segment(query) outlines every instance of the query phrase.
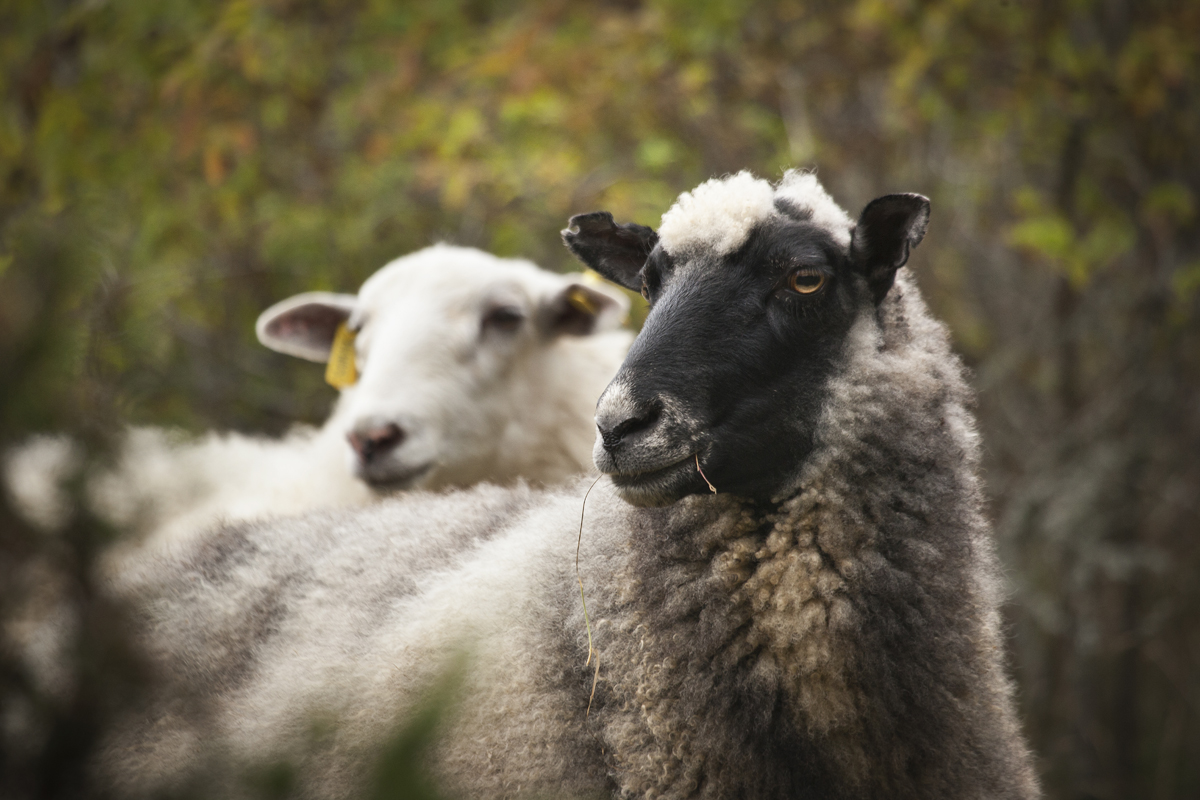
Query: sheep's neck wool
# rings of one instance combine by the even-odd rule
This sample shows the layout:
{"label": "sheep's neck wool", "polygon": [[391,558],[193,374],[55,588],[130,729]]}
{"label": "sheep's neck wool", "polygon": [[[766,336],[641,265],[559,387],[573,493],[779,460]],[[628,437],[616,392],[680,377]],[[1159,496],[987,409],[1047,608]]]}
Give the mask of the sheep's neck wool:
{"label": "sheep's neck wool", "polygon": [[783,216],[776,203],[781,201],[817,225],[827,230],[840,245],[848,247],[854,222],[822,187],[814,174],[789,169],[776,187],[744,170],[730,177],[711,179],[689,192],[684,192],[664,215],[658,233],[660,243],[670,255],[679,256],[690,252],[711,251],[721,256],[731,253],[744,244],[753,228],[773,216]]}

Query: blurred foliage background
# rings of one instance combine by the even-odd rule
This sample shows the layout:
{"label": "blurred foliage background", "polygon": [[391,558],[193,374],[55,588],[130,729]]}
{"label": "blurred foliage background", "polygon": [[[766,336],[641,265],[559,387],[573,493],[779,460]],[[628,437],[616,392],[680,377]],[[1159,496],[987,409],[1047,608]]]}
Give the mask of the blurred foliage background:
{"label": "blurred foliage background", "polygon": [[[349,291],[390,258],[440,240],[531,258],[551,269],[575,269],[557,234],[571,214],[597,209],[653,226],[678,193],[709,177],[745,168],[774,179],[788,166],[811,166],[852,214],[880,193],[918,190],[933,199],[932,229],[910,266],[974,372],[993,513],[1013,594],[1008,610],[1022,711],[1050,798],[1200,797],[1200,6],[1192,0],[622,0],[574,2],[319,0],[6,0],[0,7],[0,446],[39,431],[70,431],[99,457],[124,422],[279,432],[295,420],[320,421],[334,398],[316,366],[269,353],[255,343],[251,323],[266,305],[305,289]],[[11,628],[32,591],[52,576],[77,603],[78,659],[52,693],[8,658],[0,671],[0,795],[77,797],[91,740],[139,682],[111,632],[111,614],[90,588],[86,561],[109,533],[83,517],[53,540],[24,527],[0,502],[0,611]]]}

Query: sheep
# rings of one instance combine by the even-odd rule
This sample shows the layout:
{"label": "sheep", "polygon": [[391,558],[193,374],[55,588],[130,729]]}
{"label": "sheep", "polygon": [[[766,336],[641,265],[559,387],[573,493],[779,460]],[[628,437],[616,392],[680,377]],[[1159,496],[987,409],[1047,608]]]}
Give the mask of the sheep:
{"label": "sheep", "polygon": [[410,494],[375,507],[230,526],[173,560],[150,562],[121,590],[138,610],[139,631],[154,661],[205,710],[193,718],[170,695],[113,736],[98,769],[118,792],[140,797],[202,779],[235,796],[243,769],[282,762],[296,766],[301,797],[344,798],[368,792],[382,745],[447,669],[457,676],[458,694],[427,764],[445,791],[465,797],[794,798],[1033,798],[1040,794],[1004,670],[1000,578],[982,502],[970,391],[944,328],[930,316],[904,263],[925,234],[930,201],[912,193],[875,198],[854,223],[809,173],[788,171],[775,186],[746,172],[707,182],[679,197],[655,230],[600,212],[573,217],[563,239],[582,262],[651,301],[646,323],[597,406],[594,460],[602,476],[551,489],[483,487],[444,495]]}
{"label": "sheep", "polygon": [[[255,327],[260,342],[273,350],[319,362],[329,361],[338,325],[345,323],[353,333],[359,377],[344,388],[331,416],[319,430],[303,426],[276,440],[233,434],[210,434],[194,442],[158,428],[131,428],[120,445],[116,467],[91,482],[90,503],[107,519],[150,543],[169,543],[221,520],[246,519],[315,508],[363,505],[392,490],[467,486],[482,481],[510,484],[519,479],[546,485],[590,469],[594,400],[617,369],[633,335],[617,328],[629,305],[621,292],[582,282],[582,275],[554,275],[521,260],[499,258],[475,249],[440,244],[392,261],[369,278],[357,295],[309,292],[284,300],[263,312]],[[69,442],[39,438],[9,457],[8,485],[30,518],[45,524],[61,517],[62,497],[48,490],[58,472],[32,469]]]}

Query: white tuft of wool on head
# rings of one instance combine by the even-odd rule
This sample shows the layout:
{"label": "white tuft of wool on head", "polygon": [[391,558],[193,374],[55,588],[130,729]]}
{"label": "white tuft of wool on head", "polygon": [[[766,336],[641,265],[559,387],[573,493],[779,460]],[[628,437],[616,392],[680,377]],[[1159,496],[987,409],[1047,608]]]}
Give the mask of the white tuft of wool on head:
{"label": "white tuft of wool on head", "polygon": [[849,247],[854,222],[823,188],[814,173],[789,169],[776,187],[745,170],[728,177],[711,179],[689,192],[684,192],[664,215],[658,233],[663,249],[673,256],[702,249],[721,256],[734,252],[744,244],[754,226],[773,216],[784,216],[776,202],[782,201],[793,211],[829,232],[840,246]]}
{"label": "white tuft of wool on head", "polygon": [[708,249],[721,256],[732,252],[743,244],[753,227],[774,212],[774,190],[767,181],[756,178],[748,171],[742,171],[732,176],[710,179],[689,192],[684,192],[664,215],[658,232],[660,245],[672,256],[691,250]]}

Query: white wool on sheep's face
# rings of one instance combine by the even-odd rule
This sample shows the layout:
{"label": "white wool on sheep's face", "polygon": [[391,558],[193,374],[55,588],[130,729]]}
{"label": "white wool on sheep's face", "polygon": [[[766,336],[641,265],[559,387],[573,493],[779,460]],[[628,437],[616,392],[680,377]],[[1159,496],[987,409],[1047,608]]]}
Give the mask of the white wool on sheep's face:
{"label": "white wool on sheep's face", "polygon": [[830,197],[814,174],[789,169],[776,187],[744,170],[730,177],[710,179],[692,191],[683,193],[663,217],[658,231],[659,241],[667,253],[675,256],[704,249],[721,256],[731,253],[744,244],[754,226],[774,216],[783,217],[774,205],[777,198],[785,200],[798,210],[807,214],[812,222],[826,229],[841,246],[848,247],[854,223],[842,208]]}

